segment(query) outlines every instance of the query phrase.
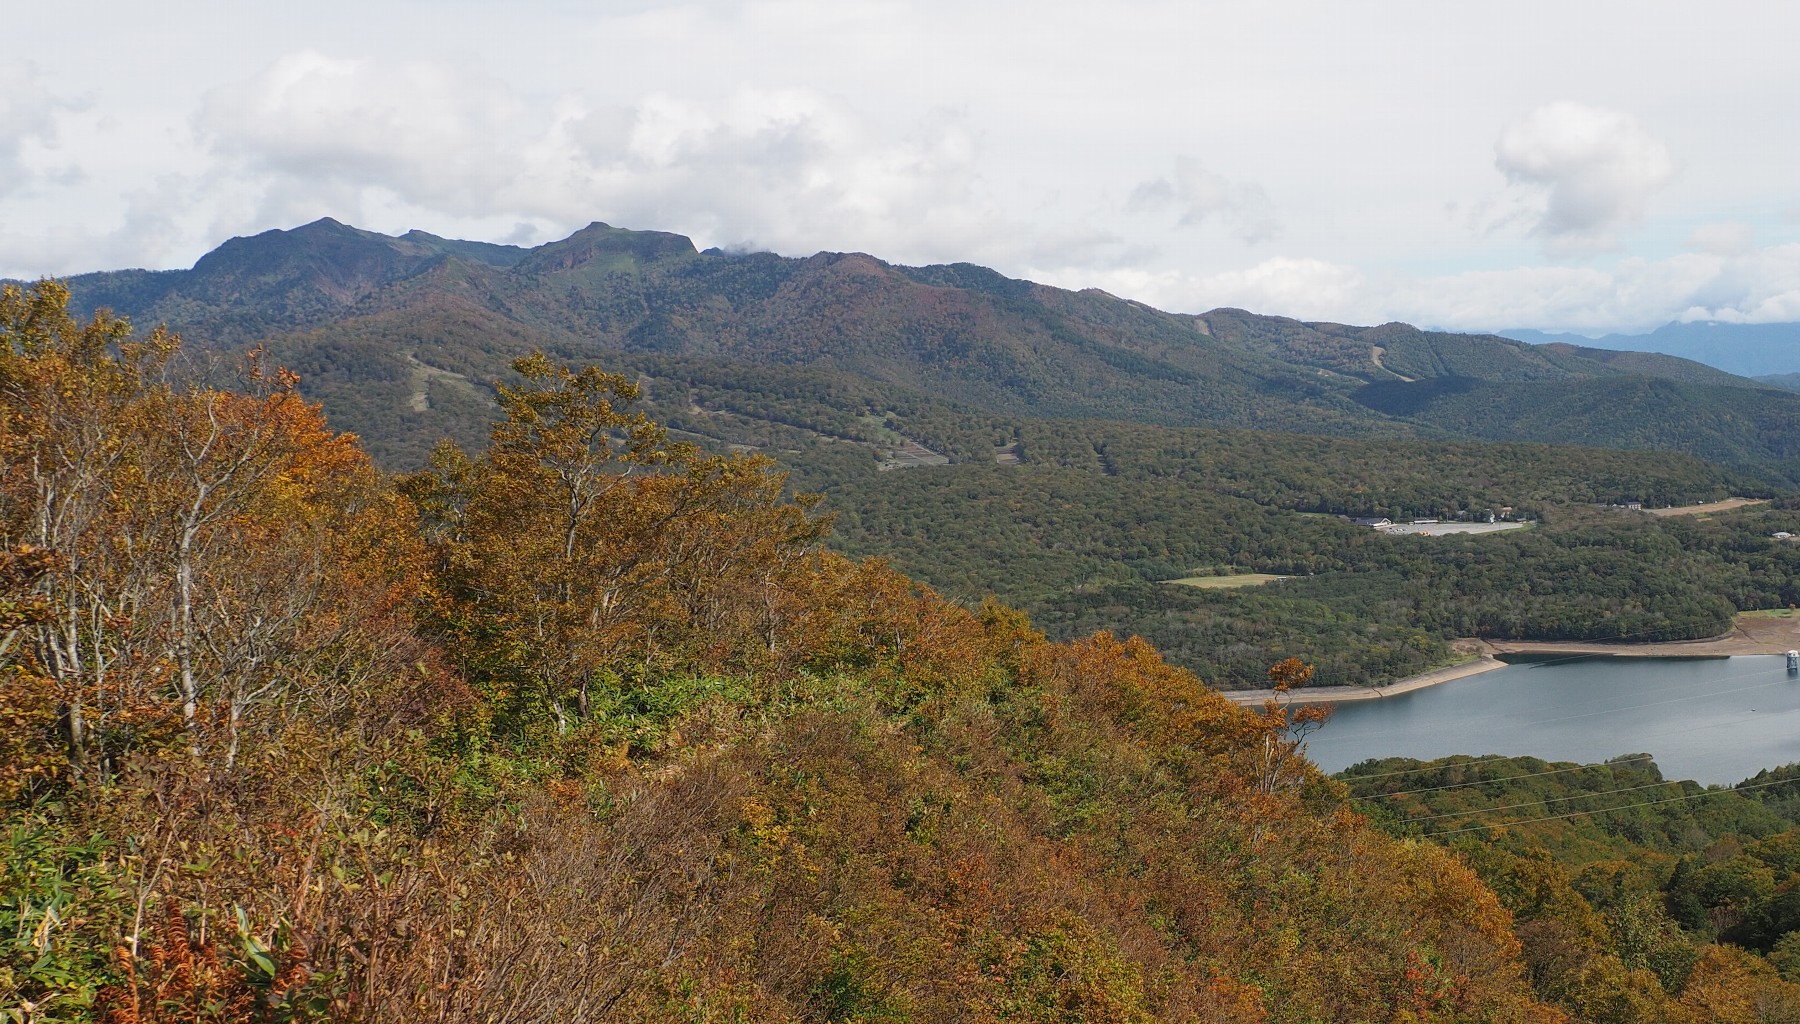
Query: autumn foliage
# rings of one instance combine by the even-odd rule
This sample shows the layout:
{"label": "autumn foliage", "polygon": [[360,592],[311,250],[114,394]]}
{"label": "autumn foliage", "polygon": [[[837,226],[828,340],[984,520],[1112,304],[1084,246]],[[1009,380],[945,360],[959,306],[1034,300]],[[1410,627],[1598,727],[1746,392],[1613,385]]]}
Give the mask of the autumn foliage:
{"label": "autumn foliage", "polygon": [[[480,454],[443,446],[427,473],[389,482],[297,392],[294,378],[251,362],[230,390],[183,381],[175,339],[106,319],[73,323],[54,283],[0,301],[0,740],[1,744],[0,1010],[21,1021],[425,1020],[1088,1021],[1563,1021],[1538,995],[1510,913],[1454,854],[1375,831],[1303,756],[1317,713],[1277,701],[1260,713],[1239,709],[1133,637],[1050,644],[1015,610],[950,603],[877,561],[854,563],[820,550],[828,522],[760,458],[705,454],[632,411],[632,381],[529,357],[498,393],[506,419]],[[1697,964],[1683,1003],[1732,1018],[1768,995],[1767,978],[1726,952]],[[1297,661],[1272,670],[1277,691],[1305,682]]]}

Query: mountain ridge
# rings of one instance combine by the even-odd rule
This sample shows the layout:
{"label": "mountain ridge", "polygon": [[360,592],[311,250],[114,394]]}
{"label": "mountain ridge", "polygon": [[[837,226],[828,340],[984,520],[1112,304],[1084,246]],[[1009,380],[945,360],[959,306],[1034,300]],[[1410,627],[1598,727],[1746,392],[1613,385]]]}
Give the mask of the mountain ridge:
{"label": "mountain ridge", "polygon": [[[963,262],[907,268],[864,253],[820,252],[807,257],[700,250],[684,235],[593,224],[533,249],[443,238],[419,230],[393,237],[326,219],[228,241],[184,271],[117,271],[78,275],[68,280],[79,314],[104,306],[140,322],[166,322],[198,344],[229,349],[265,344],[276,357],[323,372],[336,383],[311,391],[343,425],[365,435],[384,462],[414,462],[434,437],[456,432],[415,389],[402,398],[382,392],[411,363],[467,378],[477,388],[504,374],[508,357],[542,347],[568,359],[621,363],[637,358],[704,359],[740,365],[815,369],[879,383],[993,415],[1116,419],[1174,426],[1217,424],[1334,435],[1553,440],[1628,447],[1670,447],[1745,466],[1785,460],[1800,416],[1800,396],[1771,390],[1761,399],[1776,411],[1753,422],[1732,414],[1745,390],[1770,387],[1667,355],[1625,355],[1574,345],[1535,346],[1499,336],[1451,334],[1395,323],[1366,327],[1267,316],[1226,308],[1195,314],[1171,313],[1098,291],[1054,288]],[[1646,434],[1605,411],[1605,395],[1627,377],[1680,382],[1658,414],[1701,432]],[[1470,423],[1465,394],[1498,390],[1521,408],[1503,424]],[[353,407],[398,402],[408,408],[373,419]]]}

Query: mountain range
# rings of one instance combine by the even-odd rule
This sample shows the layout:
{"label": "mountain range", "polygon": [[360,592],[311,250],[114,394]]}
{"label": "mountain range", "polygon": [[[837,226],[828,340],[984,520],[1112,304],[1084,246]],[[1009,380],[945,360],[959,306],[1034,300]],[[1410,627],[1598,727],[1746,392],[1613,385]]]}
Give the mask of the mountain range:
{"label": "mountain range", "polygon": [[[730,440],[731,428],[782,423],[847,440],[930,441],[923,420],[961,417],[989,431],[994,417],[1098,418],[1174,426],[1225,425],[1328,435],[1543,441],[1682,451],[1789,481],[1800,478],[1800,396],[1689,359],[1589,345],[1424,331],[1399,322],[1369,327],[1307,322],[1225,308],[1196,315],[1171,313],[1095,290],[1071,291],[1014,279],[972,264],[901,267],[862,253],[821,253],[804,258],[698,249],[683,235],[591,224],[565,239],[532,248],[447,239],[416,230],[394,237],[324,219],[304,226],[229,240],[187,270],[98,272],[69,279],[76,312],[106,307],[141,324],[168,323],[197,347],[231,352],[258,345],[303,374],[308,391],[390,467],[418,465],[437,437],[477,442],[492,414],[491,385],[512,357],[534,348],[635,373],[666,412],[686,413],[693,431]],[[863,423],[870,430],[820,430],[825,421]]]}

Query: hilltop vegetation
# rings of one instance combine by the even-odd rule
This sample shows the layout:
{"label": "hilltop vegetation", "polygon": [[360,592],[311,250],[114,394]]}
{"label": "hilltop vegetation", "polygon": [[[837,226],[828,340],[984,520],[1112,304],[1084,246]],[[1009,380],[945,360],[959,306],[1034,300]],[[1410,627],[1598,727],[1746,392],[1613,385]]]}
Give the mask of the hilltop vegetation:
{"label": "hilltop vegetation", "polygon": [[[389,479],[297,393],[293,375],[248,364],[234,390],[166,377],[180,349],[173,335],[65,317],[56,285],[0,296],[0,618],[0,880],[0,1005],[40,1021],[563,1019],[704,1020],[1751,1022],[1800,1016],[1791,893],[1800,798],[1788,773],[1761,775],[1737,795],[1666,782],[1642,756],[1586,768],[1498,758],[1371,762],[1328,780],[1302,756],[1317,716],[1238,709],[1144,643],[1103,633],[1051,643],[1019,611],[954,604],[876,560],[854,562],[823,548],[830,517],[812,500],[794,502],[766,457],[707,453],[643,414],[631,379],[531,356],[499,391],[503,415],[481,453],[440,445],[427,471]],[[1530,530],[1522,553],[1640,546],[1651,563],[1709,551],[1771,587],[1793,574],[1758,562],[1766,528],[1797,513],[1780,503],[1707,521],[1575,518],[1557,545]],[[1487,469],[1431,477],[1432,448],[1401,446],[1375,494],[1478,497]],[[1220,494],[1341,538],[1354,557],[1389,558],[1398,539]],[[1061,461],[977,468],[999,480],[1025,469],[1095,480],[1055,434],[1020,436]],[[1266,437],[1188,435],[1188,457],[1250,460]],[[1664,459],[1669,487],[1697,486],[1715,469]],[[1313,669],[1290,660],[1266,668],[1269,681],[1305,680]],[[1115,460],[1114,482],[1178,462]],[[870,472],[870,480],[929,483],[953,474]],[[1501,468],[1533,453],[1472,450]],[[1325,461],[1371,450],[1319,444]]]}
{"label": "hilltop vegetation", "polygon": [[1469,438],[1599,444],[1624,448],[1681,451],[1724,463],[1785,466],[1800,453],[1800,437],[1791,429],[1793,412],[1783,393],[1731,390],[1658,378],[1635,376],[1575,383],[1564,381],[1503,386],[1459,378],[1371,386],[1358,396],[1372,408]]}
{"label": "hilltop vegetation", "polygon": [[1534,758],[1456,757],[1427,762],[1396,758],[1367,761],[1341,774],[1362,810],[1396,836],[1421,836],[1455,850],[1494,890],[1512,913],[1536,991],[1584,1021],[1667,1020],[1676,998],[1715,1020],[1787,1019],[1773,1008],[1790,1001],[1800,974],[1800,918],[1795,907],[1800,831],[1800,784],[1792,767],[1762,773],[1736,787],[1705,789],[1691,782],[1665,781],[1649,755],[1637,753],[1597,765],[1551,764]]}
{"label": "hilltop vegetation", "polygon": [[954,605],[878,562],[853,562],[819,549],[826,523],[812,505],[790,502],[766,459],[703,453],[635,411],[629,379],[529,357],[500,394],[505,415],[481,454],[441,446],[430,469],[393,484],[298,395],[292,375],[250,364],[233,390],[166,377],[177,343],[163,331],[134,339],[121,321],[67,319],[58,287],[0,295],[0,609],[7,633],[0,649],[0,1007],[34,1021],[464,1020],[1562,1021],[1529,987],[1508,915],[1468,869],[1432,844],[1387,839],[1296,751],[1298,719],[1237,709],[1136,639],[1047,643],[1017,611]]}

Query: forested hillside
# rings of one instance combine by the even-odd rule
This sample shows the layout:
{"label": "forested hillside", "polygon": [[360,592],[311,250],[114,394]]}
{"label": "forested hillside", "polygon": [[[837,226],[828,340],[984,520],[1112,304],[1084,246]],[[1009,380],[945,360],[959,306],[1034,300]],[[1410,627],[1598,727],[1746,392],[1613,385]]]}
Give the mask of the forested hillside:
{"label": "forested hillside", "polygon": [[[1787,896],[1795,782],[1766,774],[1731,795],[1664,781],[1642,756],[1591,768],[1492,758],[1370,763],[1327,780],[1303,756],[1317,711],[1238,709],[1142,641],[1103,633],[1051,643],[1018,611],[950,602],[885,565],[828,553],[829,514],[813,499],[794,502],[766,457],[707,453],[643,414],[631,379],[529,356],[498,391],[503,415],[480,453],[443,444],[425,472],[389,479],[300,396],[292,373],[248,362],[231,389],[180,378],[177,338],[64,315],[60,288],[0,295],[0,616],[0,880],[0,1003],[22,1021],[459,1020],[1606,1021],[1749,1022],[1800,1016]],[[1534,450],[1476,450],[1463,478],[1424,471],[1440,453],[1402,448],[1369,483],[1384,500],[1490,499],[1483,487],[1525,487]],[[1755,553],[1768,525],[1798,513],[1775,507],[1613,536],[1604,518],[1571,524],[1600,548]],[[1270,516],[1293,516],[1378,557],[1394,539],[1274,507],[1321,500],[1271,468],[1247,477]],[[1253,464],[1264,436],[1198,432],[1150,466]],[[1020,435],[1048,472],[1089,479],[1067,437]],[[1673,489],[1724,485],[1705,464],[1665,460],[1663,482]],[[1270,683],[1307,682],[1315,669],[1292,659],[1263,667]],[[870,475],[902,482],[956,479],[910,470]],[[1121,458],[1108,480],[1156,475]],[[1661,802],[1600,815],[1642,791]],[[1320,460],[1366,457],[1319,441]]]}
{"label": "forested hillside", "polygon": [[1395,836],[1416,836],[1445,845],[1476,870],[1512,913],[1536,991],[1584,1021],[1632,1021],[1677,1018],[1676,997],[1712,1020],[1781,1020],[1800,974],[1800,914],[1793,891],[1800,880],[1800,784],[1792,767],[1762,773],[1734,787],[1703,788],[1691,782],[1665,780],[1648,754],[1635,754],[1596,765],[1552,764],[1534,758],[1454,757],[1428,763],[1396,758],[1365,762],[1342,774],[1361,809]]}

